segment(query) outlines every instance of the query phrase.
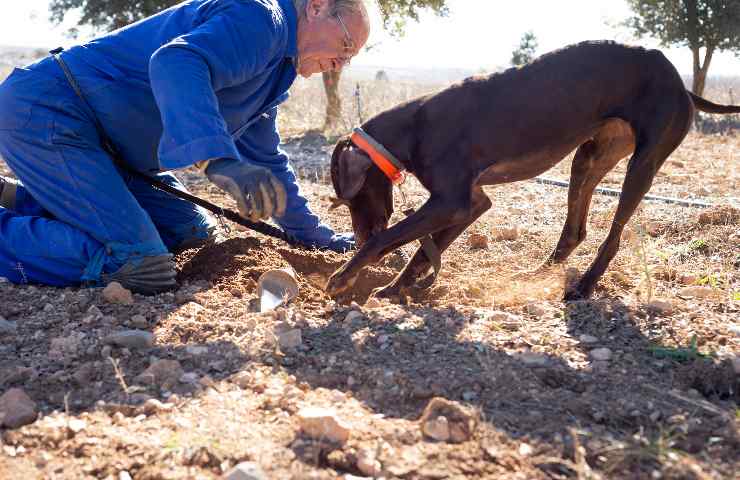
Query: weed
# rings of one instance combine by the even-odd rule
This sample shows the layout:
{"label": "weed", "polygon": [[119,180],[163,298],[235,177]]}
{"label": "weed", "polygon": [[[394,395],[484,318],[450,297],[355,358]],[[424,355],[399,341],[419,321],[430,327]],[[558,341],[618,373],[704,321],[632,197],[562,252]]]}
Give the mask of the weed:
{"label": "weed", "polygon": [[668,358],[681,363],[689,362],[701,358],[711,358],[712,354],[704,354],[698,351],[697,342],[697,336],[693,335],[688,348],[676,347],[667,347],[653,346],[649,347],[649,350],[652,355],[657,358]]}

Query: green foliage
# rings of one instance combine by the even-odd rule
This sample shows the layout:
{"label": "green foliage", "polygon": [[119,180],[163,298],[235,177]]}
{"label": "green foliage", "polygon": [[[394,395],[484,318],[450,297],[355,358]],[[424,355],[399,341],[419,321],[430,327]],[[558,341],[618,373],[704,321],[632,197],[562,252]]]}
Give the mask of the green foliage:
{"label": "green foliage", "polygon": [[516,50],[514,50],[512,54],[511,65],[517,67],[525,65],[529,63],[534,59],[538,43],[536,36],[532,31],[524,33]]}
{"label": "green foliage", "polygon": [[704,354],[699,352],[697,339],[696,335],[693,335],[688,348],[677,347],[679,348],[653,346],[649,347],[649,350],[652,355],[657,358],[665,358],[684,363],[701,358],[708,358],[712,357],[712,354]]}
{"label": "green foliage", "polygon": [[443,16],[448,14],[447,0],[376,0],[383,20],[385,29],[397,36],[402,36],[408,19],[418,21],[420,10],[429,9],[438,15]]}
{"label": "green foliage", "polygon": [[62,21],[69,10],[80,9],[82,16],[77,24],[90,26],[97,30],[111,30],[119,28],[156,13],[180,2],[182,0],[50,0],[51,21],[58,23]]}
{"label": "green foliage", "polygon": [[[88,25],[97,30],[109,30],[119,28],[141,19],[152,15],[181,1],[182,0],[50,0],[51,20],[56,23],[61,22],[69,10],[80,9],[82,14],[79,25]],[[439,15],[447,15],[448,9],[446,4],[447,0],[376,0],[385,26],[393,35],[402,36],[408,19],[418,21],[420,12],[425,9],[429,9]]]}
{"label": "green foliage", "polygon": [[650,36],[658,38],[664,46],[681,45],[696,48],[704,47],[719,50],[730,50],[740,53],[740,2],[736,0],[627,0],[636,15],[626,22],[639,36]]}

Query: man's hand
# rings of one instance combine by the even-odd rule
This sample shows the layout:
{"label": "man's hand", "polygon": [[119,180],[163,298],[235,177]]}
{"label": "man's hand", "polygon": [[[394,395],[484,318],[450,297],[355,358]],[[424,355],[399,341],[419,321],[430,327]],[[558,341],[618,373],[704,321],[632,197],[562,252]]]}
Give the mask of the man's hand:
{"label": "man's hand", "polygon": [[240,214],[244,217],[254,222],[274,216],[283,216],[285,211],[287,198],[285,187],[268,169],[232,159],[218,159],[211,161],[205,171],[208,179],[220,188],[228,193],[236,200]]}

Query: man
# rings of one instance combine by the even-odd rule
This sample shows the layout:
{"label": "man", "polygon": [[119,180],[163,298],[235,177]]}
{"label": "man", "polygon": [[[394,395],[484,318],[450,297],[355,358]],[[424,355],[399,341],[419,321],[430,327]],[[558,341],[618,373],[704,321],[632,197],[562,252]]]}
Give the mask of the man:
{"label": "man", "polygon": [[175,287],[175,271],[171,253],[206,240],[215,228],[214,220],[203,210],[160,191],[118,169],[102,145],[95,123],[96,117],[127,165],[180,189],[185,187],[168,171],[197,164],[212,182],[234,197],[242,215],[254,221],[271,217],[286,231],[305,244],[342,251],[352,247],[352,236],[336,234],[309,210],[284,151],[280,151],[276,122],[278,105],[287,99],[287,92],[296,77],[343,68],[367,41],[369,30],[368,16],[361,0],[190,0],[122,29],[59,54],[85,97],[84,101],[74,92],[59,63],[52,56],[14,72],[0,87],[0,154],[22,183],[0,178],[0,275],[15,283],[38,283],[61,286],[84,284],[98,286],[115,280],[134,291],[151,294]]}

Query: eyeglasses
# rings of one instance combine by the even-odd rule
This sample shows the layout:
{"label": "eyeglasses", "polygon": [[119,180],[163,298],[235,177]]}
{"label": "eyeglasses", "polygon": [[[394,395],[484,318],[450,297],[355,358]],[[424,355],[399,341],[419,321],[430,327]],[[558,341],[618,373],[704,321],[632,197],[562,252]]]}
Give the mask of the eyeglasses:
{"label": "eyeglasses", "polygon": [[335,16],[343,31],[345,36],[343,48],[346,56],[336,59],[341,62],[342,66],[349,65],[352,57],[355,51],[355,44],[351,36],[347,27],[340,14],[337,12]]}

